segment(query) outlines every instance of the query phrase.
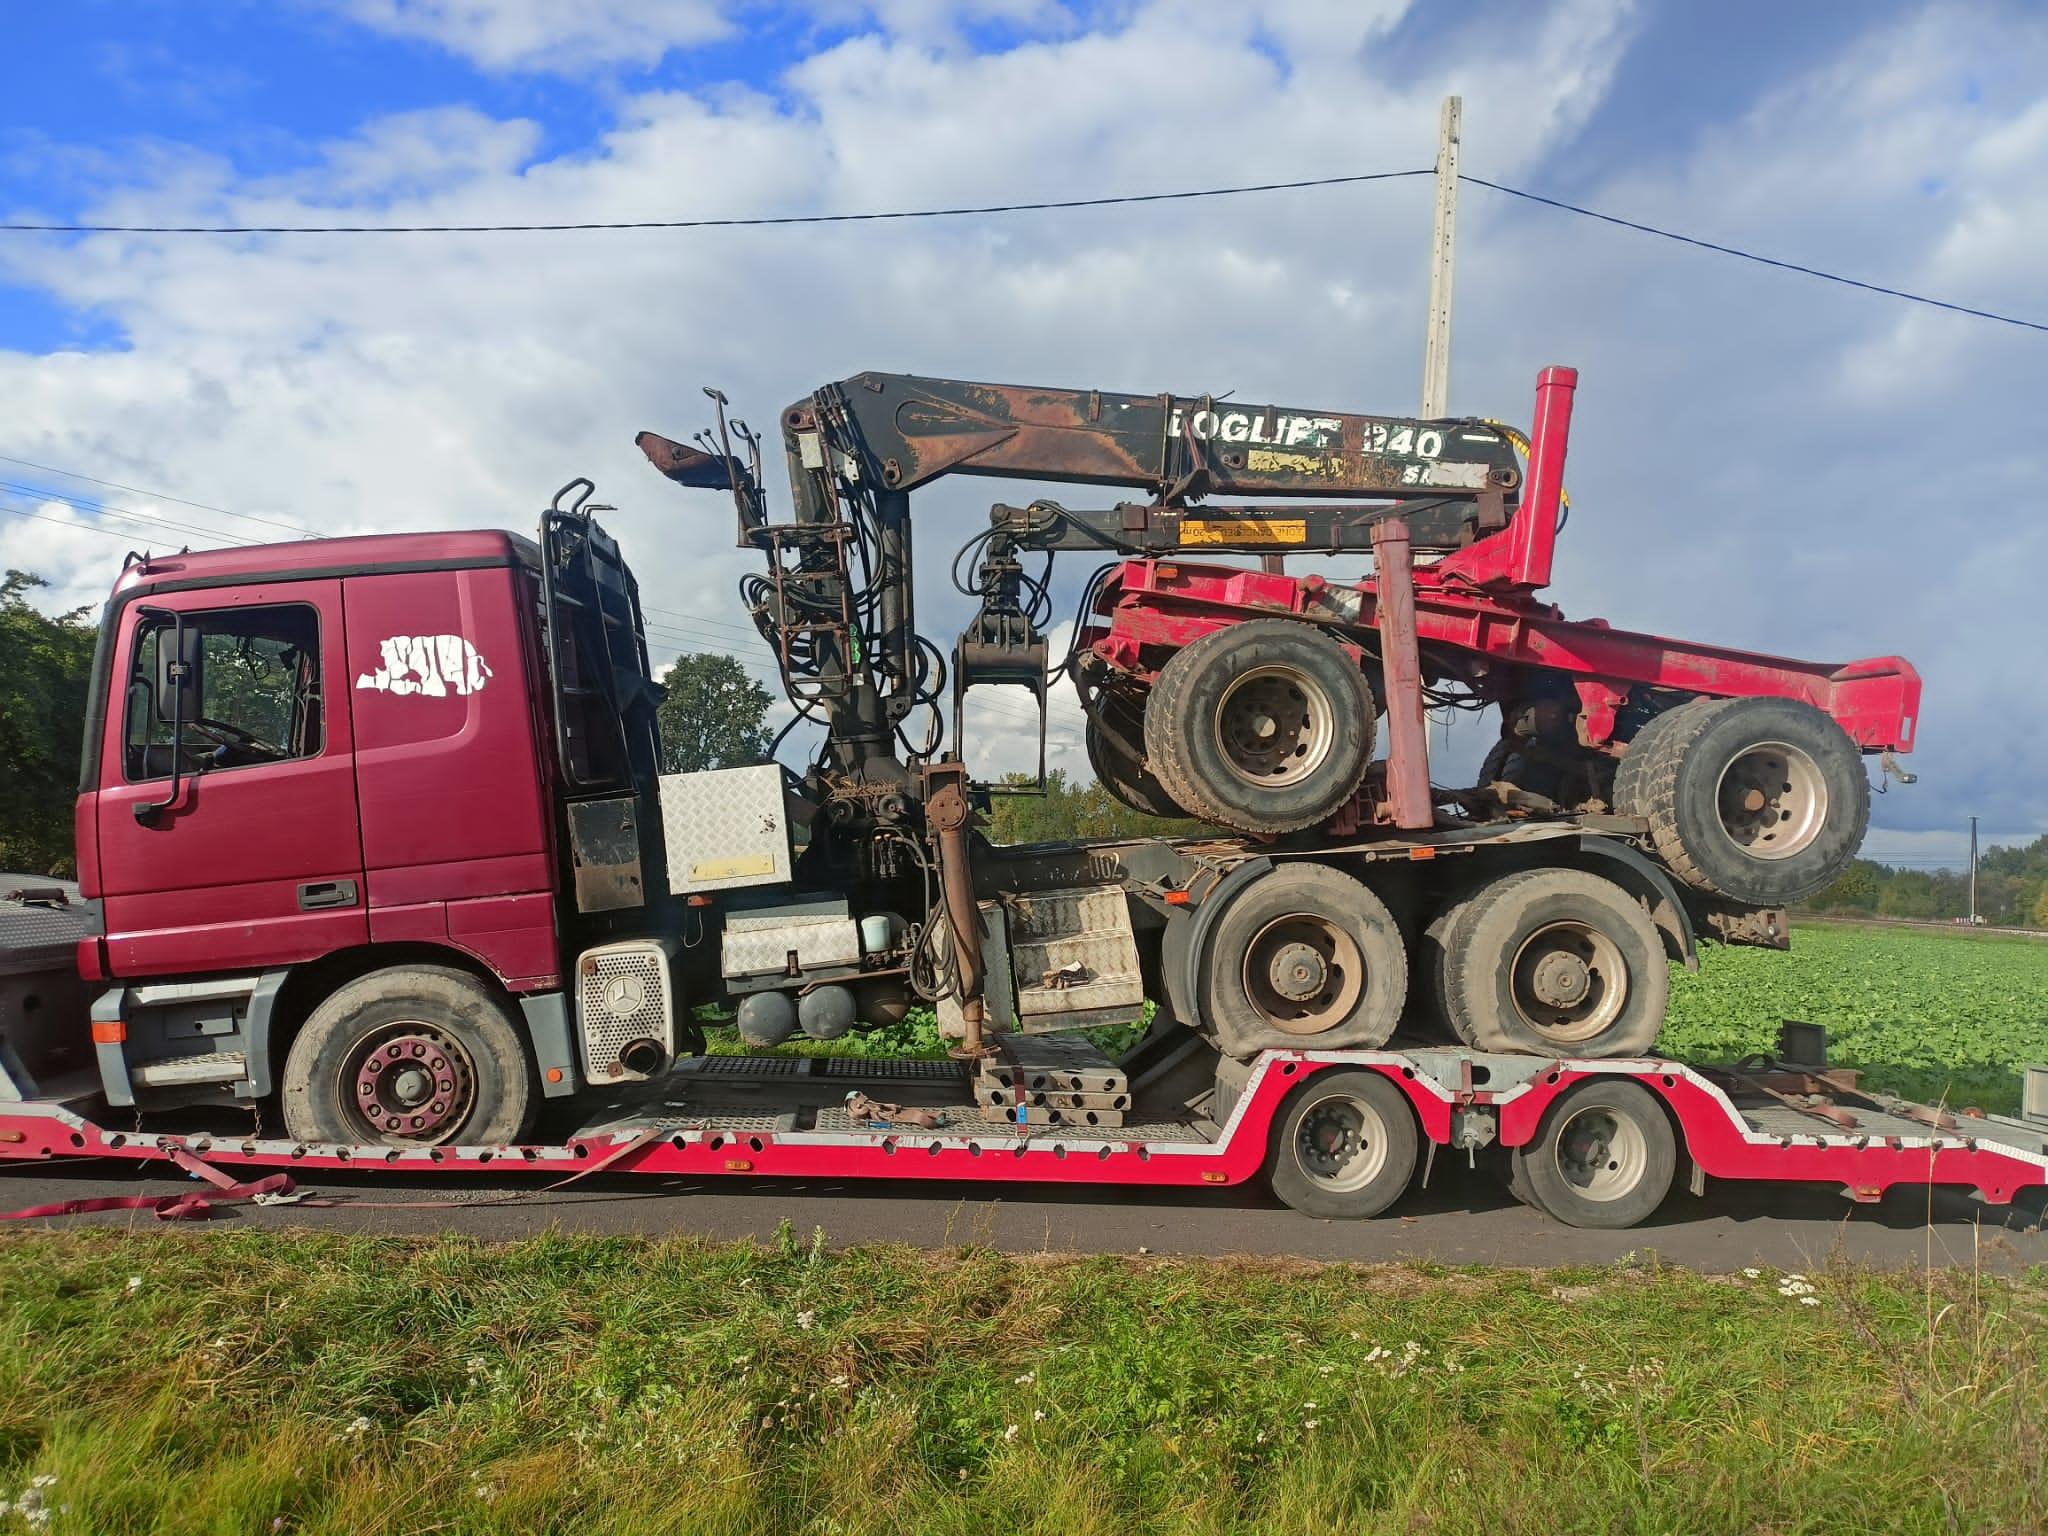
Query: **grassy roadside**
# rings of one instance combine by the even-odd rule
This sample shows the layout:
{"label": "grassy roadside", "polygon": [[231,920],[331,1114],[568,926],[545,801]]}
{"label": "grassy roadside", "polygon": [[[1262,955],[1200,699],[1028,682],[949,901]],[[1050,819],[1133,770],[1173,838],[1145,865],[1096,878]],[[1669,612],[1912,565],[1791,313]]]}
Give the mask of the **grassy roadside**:
{"label": "grassy roadside", "polygon": [[0,1517],[0,1529],[161,1532],[1044,1532],[1469,1530],[2035,1531],[2048,1523],[2048,1274],[2012,1280],[1849,1273],[1714,1278],[1644,1267],[1538,1273],[1137,1259],[1014,1259],[972,1249],[941,1253],[548,1236],[506,1246],[307,1235],[78,1232],[0,1237],[0,1498],[32,1490],[37,1510]]}

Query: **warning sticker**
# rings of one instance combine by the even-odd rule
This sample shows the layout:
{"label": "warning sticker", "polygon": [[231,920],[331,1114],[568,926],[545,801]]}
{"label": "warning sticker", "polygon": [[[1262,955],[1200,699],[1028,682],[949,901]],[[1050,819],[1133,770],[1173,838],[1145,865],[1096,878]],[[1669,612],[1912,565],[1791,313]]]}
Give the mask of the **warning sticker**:
{"label": "warning sticker", "polygon": [[1303,544],[1306,539],[1306,525],[1304,520],[1183,520],[1179,536],[1183,544]]}

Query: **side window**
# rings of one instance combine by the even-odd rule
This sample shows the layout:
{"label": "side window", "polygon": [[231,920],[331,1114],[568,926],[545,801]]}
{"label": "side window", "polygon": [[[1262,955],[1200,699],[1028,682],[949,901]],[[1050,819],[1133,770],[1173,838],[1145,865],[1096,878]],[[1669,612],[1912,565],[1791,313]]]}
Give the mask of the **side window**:
{"label": "side window", "polygon": [[173,740],[173,701],[158,699],[160,659],[172,650],[174,627],[167,615],[151,612],[141,618],[126,692],[125,771],[130,782],[169,777],[176,757],[185,773],[207,773],[319,755],[324,740],[318,614],[311,605],[289,604],[182,614],[184,655],[197,663],[197,711],[188,708]]}

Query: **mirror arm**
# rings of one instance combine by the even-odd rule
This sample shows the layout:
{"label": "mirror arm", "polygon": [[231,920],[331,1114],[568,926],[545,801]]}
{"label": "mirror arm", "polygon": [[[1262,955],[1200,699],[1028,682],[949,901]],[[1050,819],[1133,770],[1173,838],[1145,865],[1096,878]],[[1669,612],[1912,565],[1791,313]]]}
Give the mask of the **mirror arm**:
{"label": "mirror arm", "polygon": [[[171,621],[172,664],[173,698],[171,745],[171,781],[167,798],[159,802],[135,802],[132,806],[133,817],[143,827],[155,827],[160,812],[176,807],[181,794],[183,711],[184,692],[182,670],[184,666],[183,624],[181,611],[143,608],[138,613],[147,618],[168,617]],[[159,635],[159,647],[164,642]]]}

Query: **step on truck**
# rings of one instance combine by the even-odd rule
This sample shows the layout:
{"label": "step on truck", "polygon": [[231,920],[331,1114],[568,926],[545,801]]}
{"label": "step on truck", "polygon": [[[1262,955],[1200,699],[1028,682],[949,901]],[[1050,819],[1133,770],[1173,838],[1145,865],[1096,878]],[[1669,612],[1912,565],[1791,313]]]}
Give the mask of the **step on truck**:
{"label": "step on truck", "polygon": [[[1487,421],[1423,421],[869,374],[815,392],[780,417],[792,511],[770,515],[759,436],[726,414],[692,446],[643,432],[647,458],[680,485],[730,493],[742,543],[765,556],[740,596],[819,743],[812,761],[664,774],[637,582],[577,480],[544,513],[535,540],[500,532],[376,536],[129,559],[104,610],[76,806],[79,895],[28,887],[0,916],[0,1157],[178,1157],[309,1167],[552,1168],[1229,1184],[1260,1176],[1302,1210],[1355,1217],[1381,1210],[1441,1148],[1497,1162],[1518,1194],[1569,1221],[1639,1221],[1682,1176],[1826,1178],[1862,1197],[1903,1179],[1961,1184],[2006,1201],[2048,1169],[2037,1083],[2018,1118],[1959,1116],[1866,1094],[1805,1040],[1776,1060],[1716,1072],[1656,1056],[1672,963],[1695,966],[1700,943],[1786,944],[1783,907],[1830,882],[1857,850],[1869,815],[1865,756],[1891,773],[1911,746],[1920,683],[1903,660],[1810,664],[1620,631],[1545,604],[1575,374],[1547,369],[1529,437]],[[966,695],[979,686],[1023,688],[1037,703],[1041,784],[1048,691],[1071,683],[1085,704],[1090,760],[1124,802],[1212,829],[1192,835],[997,848],[979,830],[993,793],[965,758]],[[1103,509],[999,505],[951,564],[975,614],[948,654],[917,631],[910,492],[953,472],[1147,491]],[[919,1003],[934,1007],[951,1059],[904,1063],[705,1055],[702,1019],[731,1018],[754,1050],[898,1023]],[[1429,706],[1499,711],[1502,735],[1474,787],[1433,784],[1422,723]],[[1065,656],[1050,654],[1051,560],[1062,551],[1096,556]],[[1140,1045],[1112,1062],[1082,1032],[1150,1020]],[[1363,579],[1298,569],[1315,555],[1371,556]]]}

